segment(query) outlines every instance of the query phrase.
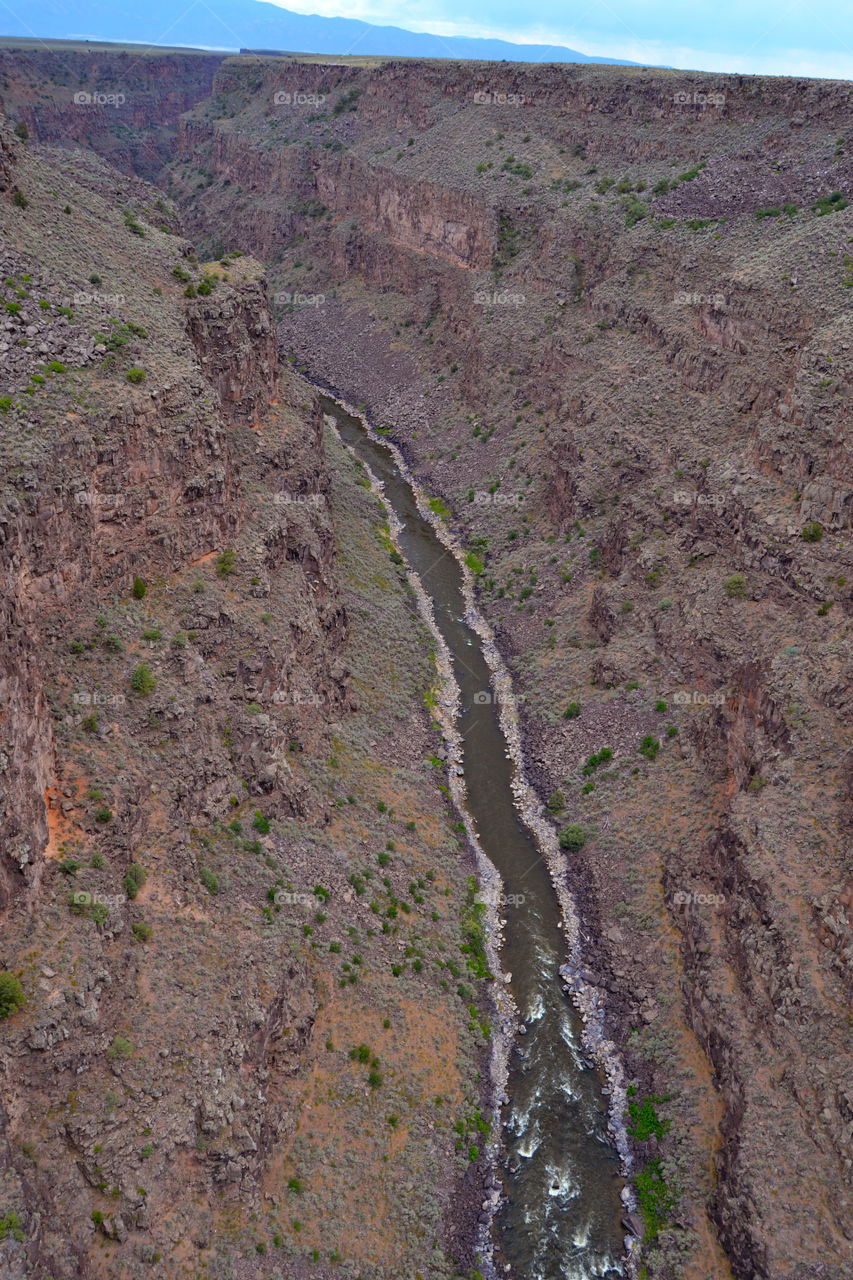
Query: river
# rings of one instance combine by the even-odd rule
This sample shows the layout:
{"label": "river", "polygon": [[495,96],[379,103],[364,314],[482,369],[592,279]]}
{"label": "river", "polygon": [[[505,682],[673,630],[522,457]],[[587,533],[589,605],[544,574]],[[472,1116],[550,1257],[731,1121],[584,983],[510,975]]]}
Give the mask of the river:
{"label": "river", "polygon": [[367,433],[362,422],[330,397],[322,397],[323,412],[335,419],[339,434],[383,484],[385,497],[401,522],[398,538],[403,557],[418,576],[432,602],[435,621],[446,644],[461,693],[459,723],[468,809],[483,849],[503,880],[505,899],[499,908],[507,923],[499,960],[512,975],[510,989],[526,1033],[516,1035],[510,1056],[506,1104],[502,1112],[504,1148],[503,1201],[493,1224],[496,1271],[513,1280],[612,1280],[624,1274],[625,1245],[620,1192],[624,1185],[617,1156],[607,1131],[608,1109],[601,1072],[584,1057],[581,1021],[565,991],[558,971],[567,958],[558,902],[545,861],[517,811],[512,790],[513,771],[480,638],[468,623],[461,565],[419,511],[413,490],[389,450]]}

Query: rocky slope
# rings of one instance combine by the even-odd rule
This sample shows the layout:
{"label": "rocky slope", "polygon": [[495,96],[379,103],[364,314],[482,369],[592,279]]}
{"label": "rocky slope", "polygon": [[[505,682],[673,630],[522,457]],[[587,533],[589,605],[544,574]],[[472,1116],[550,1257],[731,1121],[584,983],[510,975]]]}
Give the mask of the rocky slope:
{"label": "rocky slope", "polygon": [[436,678],[427,631],[391,550],[384,513],[357,466],[325,426],[311,391],[280,363],[261,265],[241,254],[201,267],[168,202],[94,157],[17,139],[0,123],[0,247],[2,290],[0,437],[0,1274],[11,1277],[258,1276],[402,1276],[428,1264],[430,1277],[467,1274],[482,1193],[473,1134],[480,1134],[487,1004],[483,983],[465,977],[474,866],[435,766],[444,750],[426,703]]}
{"label": "rocky slope", "polygon": [[213,76],[224,55],[193,50],[162,52],[141,47],[77,46],[64,41],[24,47],[15,42],[0,46],[0,99],[11,122],[39,141],[95,150],[124,172],[151,178],[173,157],[179,116],[210,94]]}
{"label": "rocky slope", "polygon": [[528,762],[555,822],[581,825],[586,842],[566,858],[586,920],[589,969],[608,990],[608,1023],[635,1077],[634,1129],[649,1276],[844,1280],[853,1273],[849,1193],[853,1099],[850,1065],[850,707],[853,474],[848,426],[853,169],[845,136],[849,85],[611,69],[388,63],[378,69],[232,60],[219,70],[211,97],[182,121],[179,158],[162,180],[181,204],[195,240],[210,250],[249,249],[267,262],[285,354],[311,377],[366,405],[376,425],[387,427],[481,565],[480,597],[522,691]]}

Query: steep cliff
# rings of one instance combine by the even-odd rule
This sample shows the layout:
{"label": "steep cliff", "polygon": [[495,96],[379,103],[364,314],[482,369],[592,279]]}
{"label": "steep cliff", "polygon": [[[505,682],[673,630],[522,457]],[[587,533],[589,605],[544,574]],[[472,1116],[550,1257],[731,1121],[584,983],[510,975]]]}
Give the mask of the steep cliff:
{"label": "steep cliff", "polygon": [[179,117],[210,94],[213,77],[224,55],[191,50],[162,52],[143,47],[126,49],[44,42],[36,46],[0,45],[0,90],[6,114],[38,141],[92,149],[125,172],[152,178],[173,157]]}
{"label": "steep cliff", "polygon": [[459,953],[473,860],[458,838],[455,815],[428,759],[444,748],[426,706],[435,678],[428,637],[390,548],[383,510],[299,379],[280,367],[262,268],[240,253],[200,267],[189,242],[143,217],[160,198],[163,224],[176,226],[176,210],[137,180],[125,179],[93,157],[26,141],[14,147],[1,127],[5,190],[0,195],[2,302],[0,420],[0,1274],[18,1277],[267,1276],[271,1253],[292,1271],[332,1277],[341,1267],[387,1280],[415,1271],[426,1248],[436,1277],[469,1269],[481,1194],[460,1140],[484,1107],[485,997],[443,981],[444,957]]}
{"label": "steep cliff", "polygon": [[585,845],[566,860],[585,917],[590,970],[608,990],[608,1021],[634,1075],[634,1130],[649,1275],[778,1280],[850,1276],[849,931],[849,796],[851,545],[849,300],[853,165],[845,137],[849,84],[640,70],[385,62],[380,68],[232,60],[219,70],[211,99],[182,120],[178,159],[164,177],[202,247],[253,249],[268,265],[284,352],[313,378],[366,405],[376,423],[390,430],[430,492],[443,496],[455,531],[484,562],[479,594],[524,695],[524,741],[544,805],[585,832]]}

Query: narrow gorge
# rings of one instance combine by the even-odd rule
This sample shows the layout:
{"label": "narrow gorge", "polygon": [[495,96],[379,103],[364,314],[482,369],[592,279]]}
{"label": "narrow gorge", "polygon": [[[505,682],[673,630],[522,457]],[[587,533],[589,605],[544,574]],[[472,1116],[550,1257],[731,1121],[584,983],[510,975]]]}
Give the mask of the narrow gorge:
{"label": "narrow gorge", "polygon": [[0,48],[0,449],[0,694],[0,1276],[212,1277],[216,1280],[477,1280],[851,1280],[853,800],[853,463],[850,441],[853,182],[848,83],[610,67],[92,50],[56,42],[46,50]]}

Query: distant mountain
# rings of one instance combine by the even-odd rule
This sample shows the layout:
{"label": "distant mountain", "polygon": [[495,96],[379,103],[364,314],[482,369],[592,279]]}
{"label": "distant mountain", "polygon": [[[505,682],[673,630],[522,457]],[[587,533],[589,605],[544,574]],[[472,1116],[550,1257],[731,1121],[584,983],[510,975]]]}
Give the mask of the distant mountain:
{"label": "distant mountain", "polygon": [[612,63],[638,65],[623,60],[589,56],[563,46],[516,44],[496,39],[474,38],[449,38],[391,27],[375,26],[359,20],[297,14],[260,0],[193,0],[186,9],[174,0],[149,0],[144,5],[132,0],[28,0],[22,19],[6,8],[0,14],[0,36],[49,39],[81,39],[230,50],[244,48],[311,53],[541,62]]}

